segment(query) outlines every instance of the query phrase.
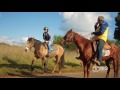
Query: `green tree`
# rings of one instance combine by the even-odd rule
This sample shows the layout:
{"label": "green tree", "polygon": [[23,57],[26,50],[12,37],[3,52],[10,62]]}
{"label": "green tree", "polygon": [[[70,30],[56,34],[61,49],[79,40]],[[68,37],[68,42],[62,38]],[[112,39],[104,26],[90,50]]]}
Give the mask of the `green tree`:
{"label": "green tree", "polygon": [[118,17],[115,17],[116,24],[114,24],[118,27],[115,28],[114,36],[114,40],[115,39],[119,41],[120,41],[120,11],[117,16]]}
{"label": "green tree", "polygon": [[59,36],[61,35],[57,36],[55,34],[53,42],[54,44],[58,44],[61,45],[60,41],[62,40],[63,36]]}
{"label": "green tree", "polygon": [[116,40],[115,43],[120,49],[120,41]]}
{"label": "green tree", "polygon": [[[54,44],[58,44],[61,45],[61,43],[60,43],[63,37],[64,36],[59,36],[61,35],[57,36],[55,34],[53,42]],[[67,50],[75,50],[77,48],[73,42],[69,43],[71,44],[67,44],[66,46],[63,47]]]}
{"label": "green tree", "polygon": [[107,40],[107,43],[113,43],[116,44],[120,49],[120,42],[117,40]]}

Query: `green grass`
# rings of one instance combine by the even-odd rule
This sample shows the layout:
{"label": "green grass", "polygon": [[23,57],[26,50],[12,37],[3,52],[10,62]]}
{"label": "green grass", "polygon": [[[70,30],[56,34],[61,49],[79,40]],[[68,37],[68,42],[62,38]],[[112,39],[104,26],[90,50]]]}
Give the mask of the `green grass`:
{"label": "green grass", "polygon": [[[17,75],[30,75],[31,73],[30,67],[31,63],[32,60],[34,55],[32,51],[26,52],[24,51],[24,47],[15,46],[11,46],[2,44],[0,44],[0,76]],[[75,59],[76,56],[78,56],[77,53],[78,52],[72,51],[73,52],[67,51],[65,53],[65,67],[67,68],[63,68],[62,71],[63,72],[79,72],[84,69],[83,68],[80,64],[80,61]],[[41,59],[39,59],[35,61],[34,66],[34,73],[43,73],[43,67]],[[52,72],[51,71],[53,68],[55,64],[55,62],[54,64],[55,58],[50,58],[52,59],[47,59],[47,66],[48,72]],[[58,66],[56,69],[56,72],[58,72]]]}

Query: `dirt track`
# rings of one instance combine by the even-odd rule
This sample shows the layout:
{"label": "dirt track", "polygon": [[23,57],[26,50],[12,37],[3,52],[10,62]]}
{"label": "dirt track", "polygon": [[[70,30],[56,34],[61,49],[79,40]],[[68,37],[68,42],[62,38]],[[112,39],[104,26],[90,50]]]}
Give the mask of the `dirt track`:
{"label": "dirt track", "polygon": [[[46,73],[48,74],[36,74],[32,75],[18,76],[12,76],[0,77],[1,78],[83,78],[83,74],[84,76],[83,72],[79,72],[75,73],[69,72],[71,73],[65,73],[57,74],[59,73],[52,74]],[[105,78],[106,72],[107,71],[93,72],[91,70],[90,74],[90,78]],[[113,78],[114,75],[113,68],[110,73],[109,78]],[[119,74],[118,78],[120,78],[120,68],[119,70]]]}

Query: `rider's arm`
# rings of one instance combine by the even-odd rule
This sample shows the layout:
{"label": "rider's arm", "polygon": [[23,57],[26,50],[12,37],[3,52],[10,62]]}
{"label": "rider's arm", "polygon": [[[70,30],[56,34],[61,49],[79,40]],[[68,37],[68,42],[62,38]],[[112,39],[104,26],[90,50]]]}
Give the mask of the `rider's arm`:
{"label": "rider's arm", "polygon": [[96,32],[97,26],[96,24],[94,27]]}
{"label": "rider's arm", "polygon": [[49,40],[50,42],[51,38],[51,35],[49,33],[49,38],[50,36]]}
{"label": "rider's arm", "polygon": [[100,31],[98,32],[93,32],[93,34],[98,35],[102,35],[105,31],[108,25],[108,23],[106,26],[106,23],[104,23],[100,25]]}
{"label": "rider's arm", "polygon": [[98,24],[99,24],[97,21],[94,27],[96,32],[97,27],[98,29]]}
{"label": "rider's arm", "polygon": [[46,41],[45,38],[45,33],[43,33],[43,37],[44,41]]}

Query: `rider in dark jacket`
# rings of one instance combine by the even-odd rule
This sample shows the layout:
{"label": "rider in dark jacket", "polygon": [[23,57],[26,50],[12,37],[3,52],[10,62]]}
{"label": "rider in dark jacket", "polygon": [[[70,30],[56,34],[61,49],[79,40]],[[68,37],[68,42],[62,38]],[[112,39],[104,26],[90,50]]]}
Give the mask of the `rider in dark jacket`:
{"label": "rider in dark jacket", "polygon": [[48,52],[47,57],[49,57],[50,52],[50,48],[49,43],[51,39],[51,35],[49,34],[48,29],[47,27],[44,27],[44,31],[43,36],[44,41],[47,45],[48,49]]}

